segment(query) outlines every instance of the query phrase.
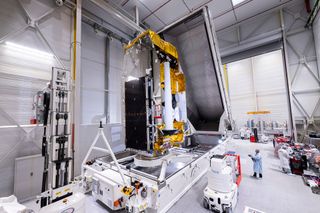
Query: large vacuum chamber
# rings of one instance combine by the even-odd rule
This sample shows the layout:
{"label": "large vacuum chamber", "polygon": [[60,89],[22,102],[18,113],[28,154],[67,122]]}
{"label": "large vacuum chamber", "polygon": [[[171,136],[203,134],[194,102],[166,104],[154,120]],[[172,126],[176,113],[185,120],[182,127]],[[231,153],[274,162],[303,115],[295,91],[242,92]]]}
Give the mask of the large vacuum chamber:
{"label": "large vacuum chamber", "polygon": [[219,84],[219,71],[216,67],[220,66],[219,64],[214,58],[215,51],[210,44],[209,32],[207,28],[203,11],[201,10],[190,17],[168,28],[160,34],[165,40],[175,45],[178,51],[182,69],[186,77],[187,87],[187,104],[188,118],[195,128],[196,130],[207,131],[218,131],[220,119],[224,112],[225,111],[222,87]]}

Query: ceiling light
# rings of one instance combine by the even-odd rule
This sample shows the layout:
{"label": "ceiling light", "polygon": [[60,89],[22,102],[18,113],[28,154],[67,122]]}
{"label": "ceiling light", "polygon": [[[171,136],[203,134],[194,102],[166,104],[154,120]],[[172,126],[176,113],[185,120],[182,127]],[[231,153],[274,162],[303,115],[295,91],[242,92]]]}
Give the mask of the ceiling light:
{"label": "ceiling light", "polygon": [[132,76],[128,76],[127,79],[128,83],[129,81],[140,80],[137,78]]}
{"label": "ceiling light", "polygon": [[232,0],[233,7],[234,6],[235,6],[247,0]]}
{"label": "ceiling light", "polygon": [[45,59],[53,59],[54,55],[50,53],[42,51],[32,48],[31,48],[24,46],[20,45],[10,42],[5,42],[7,48],[8,48],[14,51],[21,53],[26,54],[26,56],[30,56],[39,57]]}

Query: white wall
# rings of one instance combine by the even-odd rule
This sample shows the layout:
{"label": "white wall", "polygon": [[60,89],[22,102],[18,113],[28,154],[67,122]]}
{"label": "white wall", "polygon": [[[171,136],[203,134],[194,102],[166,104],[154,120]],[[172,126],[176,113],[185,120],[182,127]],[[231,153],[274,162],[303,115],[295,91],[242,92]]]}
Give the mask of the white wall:
{"label": "white wall", "polygon": [[[65,7],[57,8],[53,1],[41,0],[21,0],[22,8],[19,4],[17,0],[1,0],[0,5],[0,111],[0,197],[13,194],[14,158],[41,153],[41,138],[43,131],[41,127],[17,127],[16,124],[23,125],[29,124],[32,113],[32,101],[35,93],[45,87],[47,82],[51,79],[51,72],[52,66],[64,66],[70,70],[71,17],[71,10]],[[35,28],[29,27],[28,29],[22,30],[28,25],[26,13],[23,11],[22,6],[26,10],[32,20],[38,19],[48,11],[55,10],[39,21],[39,29],[53,50],[63,63],[62,65],[54,58],[48,59],[44,59],[38,56],[34,56],[30,52],[12,51],[4,42],[11,42],[26,47],[50,53],[53,53]],[[41,173],[43,168],[38,168]]]}
{"label": "white wall", "polygon": [[281,50],[268,53],[228,64],[227,66],[229,89],[229,93],[231,101],[231,105],[233,118],[239,128],[243,126],[250,117],[245,114],[250,111],[271,111],[271,114],[267,116],[267,121],[276,121],[281,123],[288,122],[289,115],[288,112],[288,106],[286,102],[286,94],[283,59]]}
{"label": "white wall", "polygon": [[123,67],[124,53],[123,44],[117,40],[114,39],[109,42],[110,47],[110,57],[109,76],[108,80],[109,100],[108,104],[109,103],[108,107],[109,113],[109,122],[112,123],[121,123],[121,118],[122,120],[121,113],[121,100],[122,102],[121,93],[121,85],[120,83],[122,79]]}
{"label": "white wall", "polygon": [[247,118],[246,113],[249,111],[256,111],[256,100],[254,92],[254,88],[251,58],[246,59],[228,64],[227,67],[228,80],[229,90],[228,88],[231,105],[232,118],[235,120],[237,127],[242,127],[246,122]]}
{"label": "white wall", "polygon": [[[90,124],[99,122],[99,117],[108,117],[108,123],[121,123],[121,78],[123,67],[124,50],[121,42],[115,39],[109,39],[105,36],[96,34],[92,26],[84,23],[82,25],[82,56],[81,60],[82,70],[82,80],[81,84],[82,92],[82,124]],[[106,108],[108,112],[104,112]],[[105,97],[106,94],[109,97]]]}
{"label": "white wall", "polygon": [[95,33],[93,27],[87,24],[83,23],[82,26],[82,37],[81,60],[81,103],[82,116],[81,123],[84,124],[98,123],[99,119],[96,117],[105,117],[105,93],[107,93],[105,86],[106,71],[106,38],[98,35]]}
{"label": "white wall", "polygon": [[285,85],[284,68],[282,50],[277,50],[279,51],[272,52],[254,57],[253,60],[253,66],[255,83],[255,87],[257,95],[257,100],[258,110],[265,110],[272,111],[268,118],[273,121],[277,121],[281,123],[287,123],[289,118],[288,106],[287,101],[287,91]]}
{"label": "white wall", "polygon": [[[80,175],[81,164],[98,130],[98,124],[101,119],[105,128],[104,131],[106,136],[114,151],[120,151],[125,149],[124,142],[124,128],[121,122],[121,82],[123,54],[123,48],[121,42],[114,39],[107,41],[107,37],[100,33],[95,33],[94,28],[83,22],[82,27],[81,69],[81,104],[82,116],[80,130],[80,139],[76,145],[78,150],[75,154],[75,176]],[[102,156],[106,154],[99,152],[93,152],[92,157]],[[104,148],[104,145],[100,139],[97,145]],[[105,117],[109,118],[108,119],[107,125]]]}

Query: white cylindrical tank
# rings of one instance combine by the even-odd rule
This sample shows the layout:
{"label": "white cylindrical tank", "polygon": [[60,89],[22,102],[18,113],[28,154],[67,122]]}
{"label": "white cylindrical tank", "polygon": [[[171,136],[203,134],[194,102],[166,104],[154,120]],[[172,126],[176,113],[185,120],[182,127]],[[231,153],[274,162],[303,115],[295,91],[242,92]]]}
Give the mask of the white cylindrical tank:
{"label": "white cylindrical tank", "polygon": [[173,130],[173,118],[172,99],[171,87],[170,68],[170,63],[168,62],[164,62],[164,74],[165,86],[164,90],[165,100],[165,112],[164,114],[165,130]]}
{"label": "white cylindrical tank", "polygon": [[180,121],[187,122],[188,118],[187,119],[187,114],[186,99],[186,92],[183,92],[178,94],[179,99],[179,103],[180,117]]}

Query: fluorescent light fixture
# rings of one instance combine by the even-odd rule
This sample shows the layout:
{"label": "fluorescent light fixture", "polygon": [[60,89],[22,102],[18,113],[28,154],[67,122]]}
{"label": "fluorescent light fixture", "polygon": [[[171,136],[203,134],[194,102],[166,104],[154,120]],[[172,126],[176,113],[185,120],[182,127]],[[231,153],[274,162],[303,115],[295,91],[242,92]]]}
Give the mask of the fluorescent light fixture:
{"label": "fluorescent light fixture", "polygon": [[132,76],[128,76],[127,79],[128,83],[129,81],[140,80],[137,78]]}
{"label": "fluorescent light fixture", "polygon": [[247,0],[232,0],[233,7],[234,6],[235,6]]}
{"label": "fluorescent light fixture", "polygon": [[5,42],[7,48],[8,48],[14,51],[21,53],[26,54],[26,56],[31,56],[38,57],[46,59],[53,59],[54,55],[50,53],[42,51],[32,48],[27,47],[10,42]]}

